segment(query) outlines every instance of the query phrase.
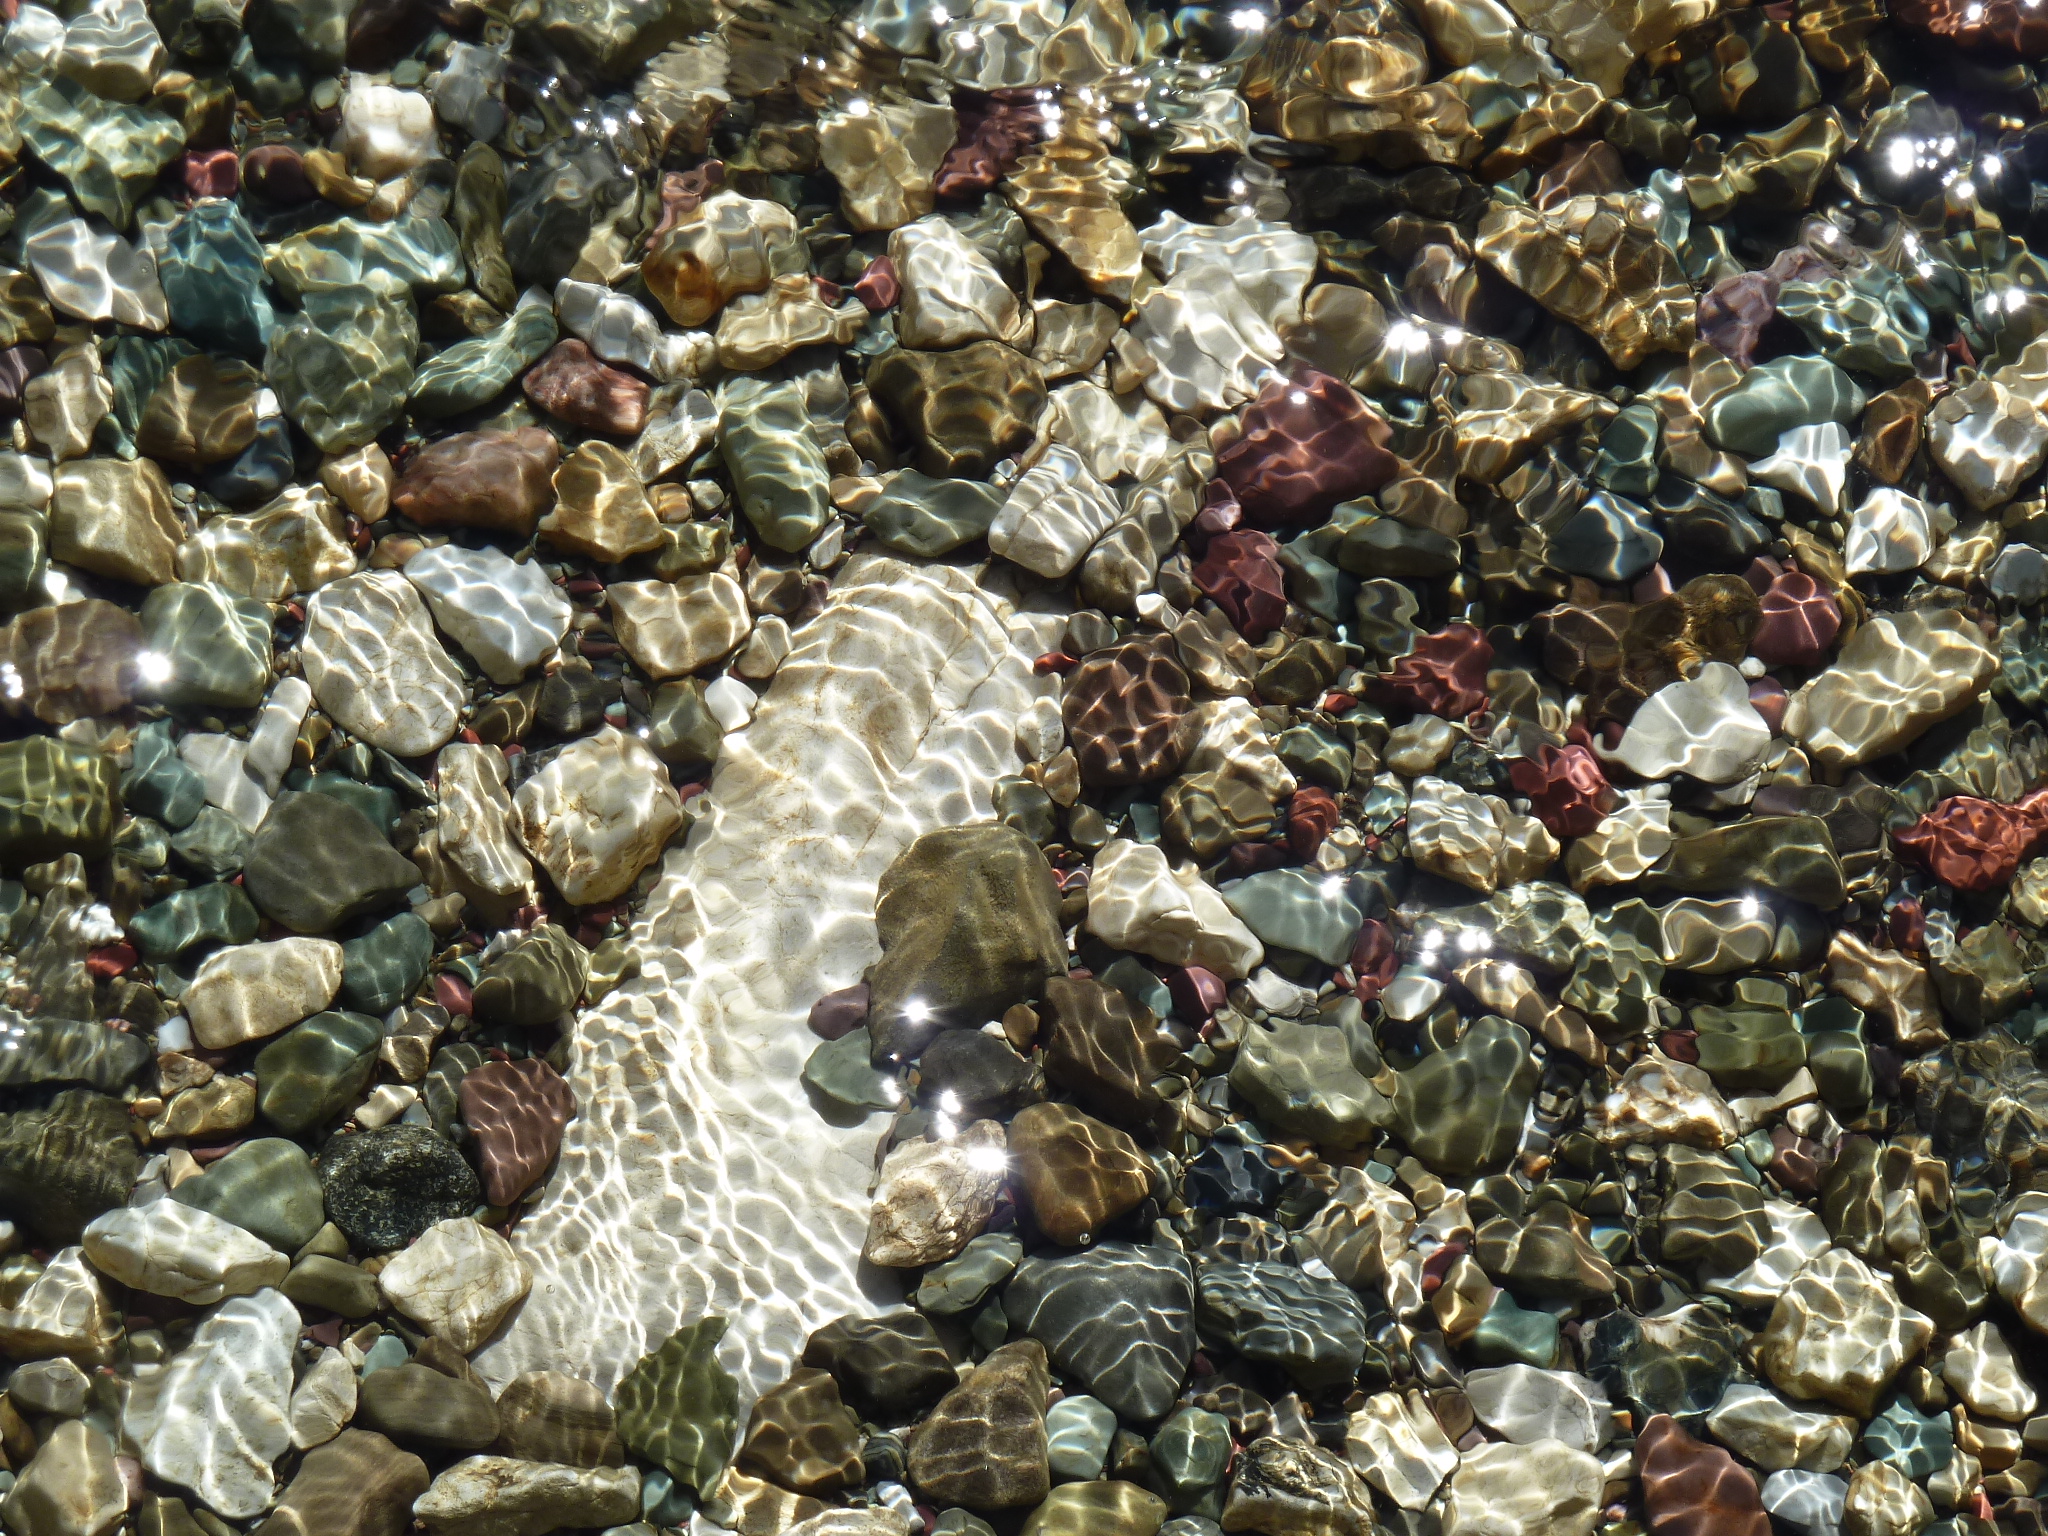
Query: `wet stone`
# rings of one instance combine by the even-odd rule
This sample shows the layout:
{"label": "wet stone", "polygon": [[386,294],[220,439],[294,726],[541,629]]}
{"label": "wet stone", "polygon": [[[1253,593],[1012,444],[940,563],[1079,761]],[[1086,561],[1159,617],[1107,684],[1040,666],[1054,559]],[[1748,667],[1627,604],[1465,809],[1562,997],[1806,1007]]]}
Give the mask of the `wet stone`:
{"label": "wet stone", "polygon": [[593,1384],[557,1372],[541,1371],[516,1376],[500,1393],[495,1404],[499,1427],[497,1453],[515,1458],[581,1467],[621,1465],[625,1452],[616,1432],[613,1410]]}
{"label": "wet stone", "polygon": [[909,1479],[923,1494],[939,1503],[992,1512],[1037,1506],[1050,1490],[1044,1415],[1049,1383],[1046,1349],[1037,1341],[1028,1339],[997,1348],[936,1406],[910,1439]]}
{"label": "wet stone", "polygon": [[838,1383],[842,1398],[862,1416],[877,1420],[903,1419],[939,1399],[959,1382],[957,1374],[932,1325],[918,1312],[893,1312],[869,1319],[847,1317],[828,1324],[809,1337],[803,1352],[802,1364],[829,1371]]}
{"label": "wet stone", "polygon": [[1047,400],[1040,369],[1026,355],[995,341],[979,341],[947,352],[915,352],[903,347],[888,354],[868,371],[868,389],[914,447],[916,467],[931,476],[984,479],[999,460],[1022,450]]}
{"label": "wet stone", "polygon": [[1084,1253],[1055,1258],[1029,1257],[1021,1264],[1003,1295],[1003,1305],[1013,1328],[1045,1344],[1055,1368],[1127,1419],[1146,1422],[1162,1417],[1174,1399],[1195,1346],[1194,1289],[1186,1260],[1162,1249],[1110,1241]]}
{"label": "wet stone", "polygon": [[1150,1192],[1152,1169],[1130,1137],[1065,1105],[1038,1104],[1021,1111],[1010,1124],[1009,1157],[1019,1197],[1046,1238],[1063,1247],[1088,1242],[1106,1225],[1135,1207]]}
{"label": "wet stone", "polygon": [[309,1241],[324,1223],[322,1191],[307,1154],[292,1142],[276,1138],[262,1138],[243,1143],[198,1175],[175,1186],[170,1197],[240,1226],[281,1251],[294,1254]]}
{"label": "wet stone", "polygon": [[402,1247],[439,1221],[470,1214],[481,1201],[477,1176],[454,1147],[423,1126],[401,1124],[340,1137],[330,1142],[319,1159],[319,1183],[329,1217],[361,1251],[384,1252]]}
{"label": "wet stone", "polygon": [[417,868],[395,851],[381,832],[359,811],[331,795],[289,791],[280,795],[253,835],[244,859],[245,887],[260,910],[298,932],[326,933],[350,918],[393,906],[420,880]]}
{"label": "wet stone", "polygon": [[1280,1367],[1305,1389],[1315,1390],[1348,1380],[1356,1373],[1365,1348],[1364,1315],[1349,1289],[1334,1281],[1315,1279],[1287,1264],[1205,1263],[1198,1280],[1197,1317],[1202,1326],[1247,1359]]}
{"label": "wet stone", "polygon": [[665,1469],[677,1481],[706,1495],[714,1487],[732,1451],[737,1433],[737,1383],[718,1363],[714,1351],[727,1326],[723,1317],[702,1319],[677,1331],[631,1369],[614,1394],[618,1433],[628,1450]]}
{"label": "wet stone", "polygon": [[258,1109],[272,1125],[293,1136],[310,1132],[339,1116],[358,1099],[373,1073],[383,1032],[379,1021],[366,1015],[336,1011],[319,1014],[273,1040],[255,1058]]}
{"label": "wet stone", "polygon": [[791,1376],[756,1399],[739,1452],[739,1464],[798,1494],[828,1495],[862,1480],[860,1423],[856,1416],[842,1403],[832,1374],[818,1368],[799,1367]]}
{"label": "wet stone", "polygon": [[510,431],[482,431],[458,434],[436,441],[409,458],[391,494],[396,509],[423,527],[463,526],[527,536],[553,499],[552,478],[561,453],[554,437],[538,427],[523,427]]}
{"label": "wet stone", "polygon": [[491,1062],[464,1075],[458,1089],[463,1119],[475,1142],[485,1201],[496,1206],[511,1206],[547,1171],[560,1147],[563,1130],[576,1109],[573,1094],[558,1073],[544,1061],[532,1058],[519,1061]]}

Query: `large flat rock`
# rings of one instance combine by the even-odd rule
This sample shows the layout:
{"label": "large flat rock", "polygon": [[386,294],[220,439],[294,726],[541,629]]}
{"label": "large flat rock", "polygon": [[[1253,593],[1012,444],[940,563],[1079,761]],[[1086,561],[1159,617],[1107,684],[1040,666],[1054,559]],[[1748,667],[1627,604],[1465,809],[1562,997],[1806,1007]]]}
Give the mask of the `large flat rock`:
{"label": "large flat rock", "polygon": [[806,1099],[798,1074],[815,1041],[804,1020],[817,995],[854,982],[877,955],[872,905],[880,873],[909,842],[930,829],[988,818],[993,781],[1017,768],[1016,719],[1057,681],[1032,675],[1031,658],[1054,646],[1062,618],[1022,613],[996,573],[864,554],[839,575],[824,613],[804,628],[747,731],[729,739],[709,789],[710,812],[666,858],[660,882],[633,933],[643,973],[577,1022],[570,1075],[579,1106],[546,1196],[513,1237],[535,1280],[526,1306],[474,1362],[495,1388],[525,1370],[556,1369],[589,1378],[607,1393],[643,1353],[683,1323],[710,1312],[732,1319],[721,1355],[749,1398],[785,1373],[811,1329],[842,1312],[879,1310],[899,1296],[894,1276],[859,1263],[880,1116],[848,1129],[827,1124]]}

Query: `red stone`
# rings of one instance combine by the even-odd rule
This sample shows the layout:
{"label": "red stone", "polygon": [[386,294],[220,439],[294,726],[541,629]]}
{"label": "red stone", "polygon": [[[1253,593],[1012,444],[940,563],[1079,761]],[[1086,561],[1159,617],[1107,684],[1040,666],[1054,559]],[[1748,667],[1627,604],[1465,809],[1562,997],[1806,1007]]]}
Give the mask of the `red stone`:
{"label": "red stone", "polygon": [[111,979],[123,975],[137,963],[139,956],[135,948],[126,942],[117,942],[88,951],[86,958],[87,971],[96,979]]}
{"label": "red stone", "polygon": [[1964,47],[2001,50],[2034,60],[2048,52],[2048,19],[2031,0],[1894,0],[1889,14],[1904,25],[1948,39]]}
{"label": "red stone", "polygon": [[1038,675],[1058,674],[1063,676],[1071,672],[1079,663],[1079,659],[1063,651],[1055,650],[1043,654],[1034,659],[1033,670]]}
{"label": "red stone", "polygon": [[1323,518],[1336,503],[1378,491],[1399,472],[1399,462],[1387,447],[1392,429],[1353,389],[1329,375],[1303,367],[1292,379],[1276,378],[1241,415],[1241,435],[1217,454],[1216,476],[1230,486],[1250,523],[1269,528]]}
{"label": "red stone", "polygon": [[221,148],[209,151],[189,151],[180,160],[181,176],[189,195],[195,198],[208,197],[230,198],[236,195],[240,179],[240,163],[233,149]]}
{"label": "red stone", "polygon": [[458,1088],[461,1116],[474,1138],[485,1200],[494,1206],[509,1207],[541,1178],[559,1151],[563,1130],[575,1111],[574,1095],[555,1069],[537,1057],[516,1061],[490,1062],[465,1074]]}
{"label": "red stone", "polygon": [[298,150],[283,144],[268,144],[248,151],[241,163],[241,182],[244,187],[261,199],[277,204],[299,204],[310,200],[316,195]]}
{"label": "red stone", "polygon": [[900,297],[900,282],[892,261],[888,256],[881,256],[872,261],[853,285],[852,291],[870,313],[881,313],[895,306]]}
{"label": "red stone", "polygon": [[1689,1030],[1664,1032],[1658,1039],[1658,1047],[1665,1055],[1673,1060],[1696,1066],[1699,1060],[1696,1032]]}
{"label": "red stone", "polygon": [[1189,966],[1168,971],[1164,978],[1173,1002],[1175,1016],[1190,1024],[1204,1023],[1225,1005],[1228,990],[1221,978],[1202,967]]}
{"label": "red stone", "polygon": [[1297,789],[1289,800],[1285,823],[1287,843],[1291,851],[1302,860],[1312,859],[1323,842],[1336,828],[1340,820],[1339,804],[1328,789],[1308,784]]}
{"label": "red stone", "polygon": [[958,90],[951,95],[959,125],[957,141],[943,160],[933,180],[933,191],[941,198],[975,197],[992,190],[1014,167],[1026,149],[1048,137],[1050,95],[1031,88],[1006,88],[987,93]]}
{"label": "red stone", "polygon": [[1644,1425],[1635,1442],[1635,1459],[1642,1486],[1646,1521],[1652,1536],[1771,1536],[1771,1523],[1763,1508],[1755,1480],[1726,1450],[1696,1440],[1667,1415],[1657,1414]]}
{"label": "red stone", "polygon": [[651,390],[646,381],[601,362],[583,341],[571,337],[558,343],[523,379],[523,391],[541,410],[585,431],[625,437],[637,434],[645,422]]}
{"label": "red stone", "polygon": [[1368,919],[1362,925],[1349,958],[1349,964],[1357,980],[1356,993],[1362,1002],[1373,1001],[1399,970],[1398,949],[1391,929],[1379,919]]}
{"label": "red stone", "polygon": [[1062,708],[1063,720],[1085,784],[1099,787],[1141,783],[1169,777],[1177,771],[1192,746],[1197,731],[1188,676],[1167,636],[1160,635],[1094,652],[1079,662],[1068,678]]}
{"label": "red stone", "polygon": [[447,972],[441,972],[432,977],[432,987],[435,1000],[451,1014],[462,1017],[469,1017],[472,1013],[472,999],[470,986],[460,978]]}
{"label": "red stone", "polygon": [[1891,834],[1895,849],[1923,864],[1937,880],[1957,889],[1982,893],[2009,883],[2021,862],[2030,857],[2048,831],[2048,791],[2037,791],[2016,804],[1999,803],[1968,796],[1952,796],[1942,801],[1908,828]]}
{"label": "red stone", "polygon": [[811,1032],[823,1040],[830,1041],[841,1039],[865,1021],[869,1011],[869,985],[865,982],[858,983],[823,995],[810,1008],[807,1022]]}
{"label": "red stone", "polygon": [[1278,547],[1268,534],[1248,529],[1219,534],[1210,540],[1205,557],[1193,568],[1192,577],[1197,588],[1214,601],[1246,639],[1256,644],[1285,622],[1287,607],[1283,574],[1278,559]]}
{"label": "red stone", "polygon": [[1824,665],[1842,624],[1838,605],[1813,577],[1801,571],[1786,571],[1774,577],[1760,599],[1761,620],[1750,641],[1750,653],[1767,666],[1816,667]]}
{"label": "red stone", "polygon": [[708,160],[688,171],[668,171],[663,173],[660,191],[662,211],[656,225],[646,240],[646,248],[652,250],[672,225],[683,215],[693,211],[724,182],[724,164],[717,160]]}
{"label": "red stone", "polygon": [[1748,688],[1749,701],[1774,735],[1779,734],[1790,700],[1790,694],[1774,679],[1766,677],[1752,681]]}
{"label": "red stone", "polygon": [[553,504],[552,476],[561,456],[556,438],[544,428],[529,426],[510,431],[482,431],[463,433],[436,441],[409,457],[392,495],[395,509],[422,527],[466,526],[530,536],[539,517]]}
{"label": "red stone", "polygon": [[1494,650],[1482,632],[1470,624],[1455,623],[1433,634],[1422,636],[1409,653],[1398,658],[1388,672],[1367,682],[1367,696],[1373,703],[1458,719],[1484,709],[1488,700],[1486,681]]}
{"label": "red stone", "polygon": [[1565,839],[1589,835],[1619,801],[1597,758],[1586,746],[1573,744],[1560,748],[1540,745],[1536,756],[1509,760],[1510,779],[1517,793],[1531,802],[1532,812],[1554,836]]}
{"label": "red stone", "polygon": [[1742,273],[1719,282],[1698,300],[1696,316],[1697,332],[1701,339],[1744,367],[1754,364],[1762,331],[1775,314],[1782,285],[1799,277],[1829,274],[1835,269],[1802,245],[1783,250],[1767,269]]}
{"label": "red stone", "polygon": [[1921,904],[1915,897],[1902,895],[1895,901],[1886,914],[1888,930],[1895,948],[1907,953],[1924,953],[1926,948],[1926,918]]}

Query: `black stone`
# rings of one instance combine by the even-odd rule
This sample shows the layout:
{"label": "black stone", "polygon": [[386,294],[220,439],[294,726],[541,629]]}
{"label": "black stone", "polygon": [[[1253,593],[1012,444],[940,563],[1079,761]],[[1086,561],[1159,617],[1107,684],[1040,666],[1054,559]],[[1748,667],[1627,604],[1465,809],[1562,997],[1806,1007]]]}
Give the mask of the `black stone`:
{"label": "black stone", "polygon": [[360,1251],[383,1252],[404,1247],[437,1222],[470,1214],[482,1203],[480,1185],[474,1171],[456,1148],[423,1126],[400,1124],[333,1139],[323,1151],[316,1166],[330,1218]]}

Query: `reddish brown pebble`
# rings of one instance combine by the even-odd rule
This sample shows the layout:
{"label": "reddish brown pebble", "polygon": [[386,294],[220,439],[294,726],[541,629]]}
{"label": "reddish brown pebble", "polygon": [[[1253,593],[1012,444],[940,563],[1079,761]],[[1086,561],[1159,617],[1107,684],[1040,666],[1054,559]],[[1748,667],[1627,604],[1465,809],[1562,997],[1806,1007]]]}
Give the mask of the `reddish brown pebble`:
{"label": "reddish brown pebble", "polygon": [[1195,586],[1213,600],[1246,639],[1257,644],[1285,621],[1287,604],[1277,546],[1269,535],[1253,530],[1241,530],[1212,537],[1203,560],[1192,569]]}
{"label": "reddish brown pebble", "polygon": [[1165,979],[1172,998],[1176,1016],[1189,1021],[1209,1019],[1227,1000],[1227,990],[1221,978],[1204,968],[1191,966],[1167,972]]}
{"label": "reddish brown pebble", "polygon": [[807,1020],[809,1029],[822,1040],[831,1041],[841,1039],[865,1021],[869,1010],[869,988],[867,982],[860,982],[824,995],[811,1006]]}
{"label": "reddish brown pebble", "polygon": [[1643,1490],[1645,1517],[1652,1536],[1771,1536],[1771,1527],[1754,1480],[1726,1450],[1697,1441],[1666,1414],[1650,1418],[1636,1439],[1634,1451]]}
{"label": "reddish brown pebble", "polygon": [[1942,801],[1910,827],[1893,834],[1894,848],[1921,863],[1942,883],[1970,892],[1986,892],[2009,883],[2021,862],[2030,856],[2048,829],[2048,791],[2037,791],[2016,804],[2004,804],[1967,796],[1952,796]]}
{"label": "reddish brown pebble", "polygon": [[247,152],[241,163],[241,182],[248,191],[269,202],[283,204],[296,204],[311,200],[316,193],[305,170],[300,152],[287,144],[261,145]]}
{"label": "reddish brown pebble", "polygon": [[1011,171],[1027,148],[1047,137],[1048,105],[1036,88],[1010,88],[991,92],[955,91],[952,98],[960,129],[955,144],[942,162],[933,180],[933,191],[941,198],[976,196],[991,190]]}
{"label": "reddish brown pebble", "polygon": [[1241,436],[1217,454],[1216,474],[1234,493],[1248,521],[1266,528],[1323,518],[1337,502],[1380,490],[1399,471],[1399,463],[1387,448],[1392,429],[1355,391],[1331,376],[1305,368],[1292,379],[1275,379],[1241,415]]}
{"label": "reddish brown pebble", "polygon": [[646,381],[601,362],[583,341],[573,338],[560,341],[523,379],[523,391],[541,410],[585,431],[625,437],[637,434],[645,423],[651,390]]}
{"label": "reddish brown pebble", "polygon": [[1368,919],[1362,926],[1352,948],[1349,964],[1358,980],[1362,1001],[1371,1001],[1362,994],[1369,986],[1373,998],[1398,972],[1400,962],[1399,951],[1391,929],[1381,920]]}
{"label": "reddish brown pebble", "polygon": [[1369,681],[1367,692],[1373,703],[1458,718],[1486,708],[1486,679],[1494,650],[1481,631],[1470,624],[1459,623],[1420,638],[1411,651],[1397,659],[1389,672]]}
{"label": "reddish brown pebble", "polygon": [[1508,767],[1515,792],[1531,802],[1531,811],[1555,837],[1566,839],[1588,835],[1620,801],[1598,760],[1586,746],[1574,744],[1560,748],[1540,745],[1535,756],[1509,760]]}
{"label": "reddish brown pebble", "polygon": [[1097,786],[1132,784],[1165,778],[1177,771],[1193,744],[1197,728],[1187,673],[1176,656],[1171,638],[1161,635],[1095,652],[1081,661],[1067,679],[1062,714],[1084,783]]}
{"label": "reddish brown pebble", "polygon": [[188,194],[193,197],[233,197],[238,190],[240,173],[239,161],[233,149],[222,148],[209,151],[192,151],[183,156],[180,165],[181,174]]}
{"label": "reddish brown pebble", "polygon": [[1839,607],[1814,578],[1801,571],[1786,571],[1774,577],[1760,599],[1761,620],[1750,642],[1750,653],[1767,666],[1818,667],[1824,665],[1842,622]]}
{"label": "reddish brown pebble", "polygon": [[892,261],[885,255],[872,261],[853,285],[852,291],[870,313],[881,313],[895,306],[900,297],[900,283]]}
{"label": "reddish brown pebble", "polygon": [[1297,789],[1289,800],[1285,825],[1289,849],[1299,858],[1311,860],[1324,841],[1337,827],[1341,819],[1338,802],[1328,789],[1310,784]]}
{"label": "reddish brown pebble", "polygon": [[466,526],[530,536],[538,519],[554,503],[552,477],[561,454],[555,437],[543,428],[529,426],[510,431],[481,431],[452,435],[422,449],[408,460],[394,490],[395,509],[422,527]]}
{"label": "reddish brown pebble", "polygon": [[465,1074],[458,1089],[461,1117],[474,1137],[485,1200],[494,1206],[509,1207],[543,1175],[559,1151],[563,1129],[575,1111],[574,1095],[554,1068],[536,1057],[517,1061],[490,1062]]}

